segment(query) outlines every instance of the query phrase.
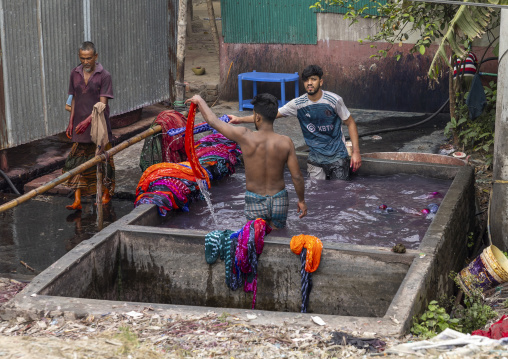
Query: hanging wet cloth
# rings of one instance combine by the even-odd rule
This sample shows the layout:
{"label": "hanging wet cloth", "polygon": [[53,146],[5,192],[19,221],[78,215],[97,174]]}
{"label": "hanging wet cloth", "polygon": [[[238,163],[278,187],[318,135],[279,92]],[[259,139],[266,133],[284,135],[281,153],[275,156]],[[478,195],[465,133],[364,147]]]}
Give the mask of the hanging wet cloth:
{"label": "hanging wet cloth", "polygon": [[300,256],[301,262],[301,287],[302,299],[301,312],[306,314],[308,305],[310,293],[312,289],[312,278],[311,273],[317,270],[320,264],[321,254],[323,246],[321,240],[313,236],[301,234],[302,235],[295,236],[291,239],[290,246],[292,252]]}
{"label": "hanging wet cloth", "polygon": [[96,154],[104,151],[106,146],[109,142],[106,120],[105,119],[104,112],[106,105],[101,102],[97,102],[94,106],[92,112],[92,117],[90,134],[93,143],[97,145],[98,149]]}
{"label": "hanging wet cloth", "polygon": [[264,243],[264,237],[272,231],[271,227],[262,219],[250,220],[243,228],[235,232],[229,230],[209,232],[205,237],[205,256],[207,263],[212,264],[220,257],[225,263],[226,285],[232,290],[236,290],[243,284],[245,292],[253,292],[252,309],[254,309],[257,295],[257,269],[259,257],[263,251]]}
{"label": "hanging wet cloth", "polygon": [[468,96],[466,100],[466,104],[469,110],[469,119],[474,120],[482,114],[485,107],[487,103],[485,92],[483,87],[479,73],[476,73],[473,78]]}
{"label": "hanging wet cloth", "polygon": [[221,260],[225,260],[228,255],[229,255],[231,243],[231,235],[235,232],[227,229],[222,231],[218,230],[213,231],[208,233],[205,237],[205,258],[208,264],[214,264],[219,257]]}
{"label": "hanging wet cloth", "polygon": [[211,184],[205,171],[199,162],[199,160],[195,153],[194,134],[194,122],[196,110],[196,105],[193,103],[191,103],[187,120],[185,136],[185,150],[193,172],[197,180],[205,181],[205,179],[209,189]]}

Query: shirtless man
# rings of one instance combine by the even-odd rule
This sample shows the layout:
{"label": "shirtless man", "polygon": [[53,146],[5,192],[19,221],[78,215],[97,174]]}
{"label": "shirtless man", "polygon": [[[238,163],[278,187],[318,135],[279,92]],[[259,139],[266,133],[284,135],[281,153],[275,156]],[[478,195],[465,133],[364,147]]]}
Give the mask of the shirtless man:
{"label": "shirtless man", "polygon": [[307,214],[307,206],[304,199],[304,180],[300,170],[293,142],[289,137],[277,134],[273,130],[273,125],[278,109],[277,99],[271,94],[259,94],[250,102],[254,105],[253,118],[257,132],[244,127],[233,126],[219,120],[200,96],[196,95],[185,102],[196,104],[208,124],[229,139],[238,143],[242,150],[246,177],[245,214],[248,220],[263,219],[274,228],[284,228],[286,224],[289,202],[284,180],[284,168],[287,163],[298,198],[297,210],[300,219]]}

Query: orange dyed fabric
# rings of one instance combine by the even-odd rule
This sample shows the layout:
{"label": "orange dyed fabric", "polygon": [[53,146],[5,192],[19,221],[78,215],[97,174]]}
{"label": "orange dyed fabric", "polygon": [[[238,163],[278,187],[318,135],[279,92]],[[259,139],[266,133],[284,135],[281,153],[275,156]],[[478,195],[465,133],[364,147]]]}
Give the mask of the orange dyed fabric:
{"label": "orange dyed fabric", "polygon": [[305,271],[310,273],[316,271],[319,266],[323,246],[321,240],[316,237],[308,235],[300,234],[302,235],[295,236],[291,239],[290,246],[292,252],[298,255],[300,254],[304,247],[307,249]]}
{"label": "orange dyed fabric", "polygon": [[[139,190],[146,192],[150,184],[151,183],[161,177],[168,177],[181,178],[196,182],[196,179],[192,168],[186,166],[190,166],[190,162],[182,162],[180,163],[161,163],[155,164],[146,169],[139,181],[137,187],[137,194],[139,194]],[[210,182],[208,174],[205,170],[205,178],[208,183]]]}

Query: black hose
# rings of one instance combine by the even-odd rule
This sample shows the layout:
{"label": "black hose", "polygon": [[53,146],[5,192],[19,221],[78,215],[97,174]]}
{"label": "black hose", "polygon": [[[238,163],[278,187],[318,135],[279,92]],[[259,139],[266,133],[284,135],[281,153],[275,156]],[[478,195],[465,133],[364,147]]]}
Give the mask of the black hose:
{"label": "black hose", "polygon": [[7,182],[16,195],[20,195],[19,191],[16,188],[13,184],[8,176],[1,170],[0,169],[0,174],[4,177]]}
{"label": "black hose", "polygon": [[[376,130],[364,133],[357,135],[360,137],[382,133],[388,132],[392,132],[396,131],[403,130],[415,127],[425,123],[431,120],[439,114],[445,107],[449,102],[448,98],[443,104],[435,113],[423,120],[414,124],[399,127],[391,128]],[[350,140],[349,136],[345,139]]]}

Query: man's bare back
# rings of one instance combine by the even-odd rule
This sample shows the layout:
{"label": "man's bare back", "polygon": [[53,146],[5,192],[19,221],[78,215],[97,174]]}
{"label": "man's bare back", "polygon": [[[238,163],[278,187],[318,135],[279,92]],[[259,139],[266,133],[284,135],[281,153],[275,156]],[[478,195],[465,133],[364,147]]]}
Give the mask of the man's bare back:
{"label": "man's bare back", "polygon": [[285,188],[284,175],[283,177],[284,168],[288,160],[289,155],[294,146],[290,138],[277,134],[272,131],[249,131],[243,136],[244,140],[238,143],[242,149],[246,176],[246,189],[260,195],[273,195],[279,192]]}
{"label": "man's bare back", "polygon": [[[278,228],[284,227],[287,215],[288,196],[285,190],[284,173],[285,166],[287,165],[298,197],[297,211],[302,219],[307,213],[307,208],[304,198],[304,181],[299,166],[294,145],[289,137],[277,134],[273,130],[273,121],[277,113],[277,101],[275,97],[268,95],[272,110],[269,116],[256,113],[256,104],[254,108],[254,121],[257,131],[253,131],[245,127],[239,127],[228,124],[219,120],[198,94],[185,102],[191,102],[197,105],[207,123],[226,137],[236,142],[242,150],[246,177],[246,216],[255,218],[265,213],[267,218],[274,218],[274,222]],[[266,112],[262,106],[259,112]]]}

